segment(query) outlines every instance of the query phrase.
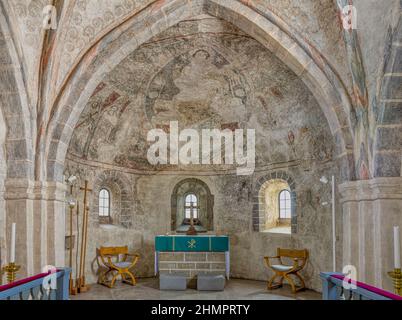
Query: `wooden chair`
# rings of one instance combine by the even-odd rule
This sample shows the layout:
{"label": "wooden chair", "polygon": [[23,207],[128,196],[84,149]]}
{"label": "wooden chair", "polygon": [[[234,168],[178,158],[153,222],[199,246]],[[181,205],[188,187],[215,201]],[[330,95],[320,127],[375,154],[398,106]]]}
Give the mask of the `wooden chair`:
{"label": "wooden chair", "polygon": [[[283,286],[283,280],[286,279],[292,287],[293,294],[299,291],[305,289],[305,283],[303,279],[299,273],[305,266],[307,262],[308,258],[308,250],[297,250],[285,249],[277,248],[277,256],[273,257],[264,257],[265,261],[268,267],[274,271],[274,276],[269,280],[268,285],[269,290],[275,289]],[[293,260],[293,265],[287,265],[283,263],[282,258],[289,258]],[[294,281],[290,276],[292,275],[299,279],[301,286],[297,287]],[[279,264],[272,264],[271,260],[276,258],[279,262]],[[275,279],[280,277],[279,283],[274,283]]]}
{"label": "wooden chair", "polygon": [[[101,259],[102,263],[106,269],[106,271],[102,271],[99,277],[98,283],[106,286],[110,288],[113,288],[116,281],[120,274],[123,282],[132,285],[136,285],[136,280],[134,276],[130,270],[137,264],[139,258],[139,254],[129,254],[127,245],[124,247],[102,247],[98,249],[98,253]],[[108,280],[108,276],[111,272],[114,275],[111,281]],[[127,261],[128,257],[132,257],[132,261]],[[123,256],[122,260],[119,259]]]}

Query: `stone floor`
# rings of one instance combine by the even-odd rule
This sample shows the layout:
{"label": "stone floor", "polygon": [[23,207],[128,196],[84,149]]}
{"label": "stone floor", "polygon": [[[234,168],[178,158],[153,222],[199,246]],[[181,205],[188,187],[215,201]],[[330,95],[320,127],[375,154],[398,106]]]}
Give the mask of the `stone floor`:
{"label": "stone floor", "polygon": [[196,290],[190,289],[186,291],[159,291],[158,279],[153,278],[148,279],[139,279],[136,288],[125,284],[116,283],[116,287],[112,289],[96,284],[91,286],[91,290],[87,293],[72,297],[71,300],[321,300],[321,294],[309,290],[295,294],[292,293],[290,287],[286,285],[282,288],[272,291],[266,290],[266,282],[234,279],[229,281],[226,286],[225,291],[221,292],[200,292]]}

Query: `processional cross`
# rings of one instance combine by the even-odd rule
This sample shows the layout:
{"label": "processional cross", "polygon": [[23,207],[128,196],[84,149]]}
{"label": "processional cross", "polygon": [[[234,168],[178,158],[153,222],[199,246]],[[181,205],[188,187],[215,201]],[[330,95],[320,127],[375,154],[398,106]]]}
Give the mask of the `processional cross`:
{"label": "processional cross", "polygon": [[89,206],[87,205],[88,193],[93,191],[89,187],[89,183],[86,179],[85,186],[80,188],[81,191],[84,191],[84,206],[83,217],[82,230],[81,251],[79,277],[77,284],[78,289],[81,293],[85,292],[89,290],[89,287],[86,285],[85,274],[86,250],[87,244],[88,217],[89,210]]}

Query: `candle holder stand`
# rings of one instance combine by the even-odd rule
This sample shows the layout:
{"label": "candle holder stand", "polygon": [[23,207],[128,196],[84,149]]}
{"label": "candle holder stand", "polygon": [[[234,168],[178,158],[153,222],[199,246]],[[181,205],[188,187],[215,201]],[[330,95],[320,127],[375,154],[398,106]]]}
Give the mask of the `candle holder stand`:
{"label": "candle holder stand", "polygon": [[394,269],[394,271],[388,272],[388,274],[391,278],[393,281],[394,286],[395,294],[402,296],[402,273],[401,269]]}
{"label": "candle holder stand", "polygon": [[8,265],[4,267],[4,271],[6,272],[7,276],[7,280],[9,284],[15,282],[16,278],[16,275],[18,271],[22,268],[14,263],[9,263]]}

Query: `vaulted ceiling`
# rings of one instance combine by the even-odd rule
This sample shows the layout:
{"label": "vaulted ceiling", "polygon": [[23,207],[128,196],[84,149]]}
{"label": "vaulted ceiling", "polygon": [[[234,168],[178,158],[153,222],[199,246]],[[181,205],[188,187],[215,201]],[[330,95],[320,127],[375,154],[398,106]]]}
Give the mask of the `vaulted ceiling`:
{"label": "vaulted ceiling", "polygon": [[[31,99],[35,101],[38,88],[38,70],[46,68],[46,63],[52,63],[51,80],[52,92],[56,94],[72,68],[92,45],[111,30],[150,5],[159,8],[170,0],[75,0],[60,1],[40,0],[14,0],[12,1],[3,1],[3,6],[9,17],[18,50],[25,66],[25,75]],[[291,28],[295,33],[308,40],[311,45],[317,47],[337,69],[340,74],[348,74],[348,69],[344,59],[342,33],[337,16],[337,9],[333,0],[307,0],[303,1],[287,0],[282,1],[272,0],[243,0],[242,2],[266,14],[273,13]],[[50,38],[46,38],[45,32],[42,28],[43,20],[43,9],[50,4],[56,5],[58,17],[58,26],[56,32]],[[343,77],[346,82],[348,77]]]}
{"label": "vaulted ceiling", "polygon": [[[256,130],[257,166],[298,160],[325,162],[333,160],[333,142],[327,121],[313,95],[297,75],[258,42],[232,25],[208,15],[201,15],[188,20],[183,21],[151,39],[131,54],[106,75],[92,94],[76,126],[69,150],[70,158],[77,161],[89,161],[133,169],[146,170],[159,169],[150,165],[147,159],[147,151],[150,145],[147,141],[147,133],[154,128],[160,128],[169,133],[170,121],[179,121],[180,129],[193,128],[199,131],[200,138],[202,129],[252,129]],[[231,168],[219,166],[215,170]],[[195,165],[194,170],[199,171],[200,167]]]}

